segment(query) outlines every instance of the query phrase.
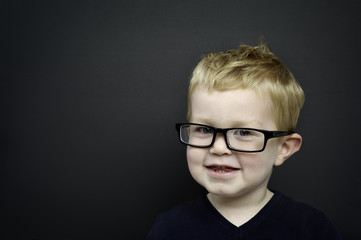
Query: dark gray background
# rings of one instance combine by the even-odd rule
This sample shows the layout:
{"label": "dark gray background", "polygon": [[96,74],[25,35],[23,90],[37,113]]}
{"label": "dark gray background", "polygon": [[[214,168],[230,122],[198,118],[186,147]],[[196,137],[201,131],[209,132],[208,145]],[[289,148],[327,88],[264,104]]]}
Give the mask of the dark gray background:
{"label": "dark gray background", "polygon": [[279,190],[299,200],[307,202],[324,211],[334,223],[345,239],[361,239],[360,117],[361,9],[356,1],[175,1],[133,1],[0,1],[1,29],[1,129],[0,175],[2,239],[144,239],[158,213],[201,194],[204,190],[191,179],[186,166],[185,149],[177,140],[174,123],[185,120],[187,83],[192,69],[205,53],[237,48],[240,43],[255,44],[258,37],[264,35],[273,51],[285,62],[305,90],[306,102],[301,114],[298,130],[304,138],[302,149],[283,166],[275,169],[270,188]]}

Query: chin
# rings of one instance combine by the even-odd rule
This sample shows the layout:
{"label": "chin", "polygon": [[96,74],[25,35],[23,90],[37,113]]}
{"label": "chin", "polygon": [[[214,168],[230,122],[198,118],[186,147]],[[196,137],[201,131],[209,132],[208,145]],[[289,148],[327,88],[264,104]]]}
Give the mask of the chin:
{"label": "chin", "polygon": [[227,197],[231,198],[234,197],[240,197],[245,196],[252,193],[256,189],[248,188],[238,188],[236,189],[223,186],[224,187],[219,186],[219,187],[210,186],[205,188],[207,189],[207,190],[210,194],[221,197]]}
{"label": "chin", "polygon": [[210,194],[215,195],[221,197],[234,197],[240,194],[239,191],[237,191],[230,189],[224,188],[220,188],[208,187],[207,190]]}

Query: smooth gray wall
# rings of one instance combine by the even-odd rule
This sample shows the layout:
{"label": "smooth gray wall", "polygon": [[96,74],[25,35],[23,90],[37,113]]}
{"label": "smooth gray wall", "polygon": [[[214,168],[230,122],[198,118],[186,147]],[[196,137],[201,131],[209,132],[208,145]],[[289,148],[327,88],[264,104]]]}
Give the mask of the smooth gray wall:
{"label": "smooth gray wall", "polygon": [[203,54],[235,48],[241,43],[254,44],[260,35],[264,35],[273,51],[285,62],[305,90],[306,102],[301,114],[298,129],[304,139],[302,150],[280,167],[275,169],[270,187],[321,209],[330,217],[345,239],[360,239],[361,166],[360,151],[360,117],[361,16],[358,1],[242,1],[9,1],[0,1],[1,46],[0,91],[1,106],[0,199],[3,237],[9,239],[144,239],[157,214],[202,193],[203,189],[193,181],[187,170],[184,147],[177,140],[174,123],[185,120],[187,82],[193,68]]}

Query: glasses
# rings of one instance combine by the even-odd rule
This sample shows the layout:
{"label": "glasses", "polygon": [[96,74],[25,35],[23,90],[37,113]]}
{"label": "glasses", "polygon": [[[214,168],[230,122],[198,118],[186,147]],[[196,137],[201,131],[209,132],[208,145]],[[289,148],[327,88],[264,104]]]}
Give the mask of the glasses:
{"label": "glasses", "polygon": [[285,136],[296,133],[292,131],[271,131],[249,128],[216,128],[209,126],[201,124],[191,123],[177,123],[176,128],[179,134],[180,141],[185,144],[189,146],[197,147],[202,148],[207,148],[212,146],[218,133],[223,134],[228,148],[234,151],[241,152],[260,152],[264,150],[269,139],[274,138]]}

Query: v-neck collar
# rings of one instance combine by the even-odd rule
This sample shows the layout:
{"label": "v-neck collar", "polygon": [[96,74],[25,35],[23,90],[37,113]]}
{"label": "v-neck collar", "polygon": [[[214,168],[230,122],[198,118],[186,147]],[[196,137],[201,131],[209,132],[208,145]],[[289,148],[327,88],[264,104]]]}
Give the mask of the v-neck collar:
{"label": "v-neck collar", "polygon": [[227,220],[224,216],[220,214],[217,210],[211,203],[207,197],[205,193],[202,198],[202,202],[203,200],[206,206],[206,207],[211,214],[209,215],[214,216],[213,222],[214,220],[215,225],[222,226],[222,229],[229,234],[232,233],[232,235],[238,236],[242,235],[246,232],[258,226],[267,219],[269,220],[268,216],[273,212],[277,210],[277,205],[279,205],[279,201],[283,195],[278,192],[273,190],[274,194],[272,197],[264,207],[253,217],[248,221],[242,225],[238,227],[233,224]]}

